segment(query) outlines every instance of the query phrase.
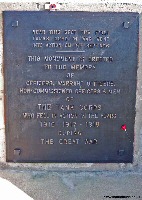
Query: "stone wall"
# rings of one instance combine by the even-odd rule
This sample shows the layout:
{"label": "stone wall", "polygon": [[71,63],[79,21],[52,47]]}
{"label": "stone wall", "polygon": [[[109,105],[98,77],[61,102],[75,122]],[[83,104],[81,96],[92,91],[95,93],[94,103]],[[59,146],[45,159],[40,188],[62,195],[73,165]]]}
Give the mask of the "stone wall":
{"label": "stone wall", "polygon": [[[142,168],[142,55],[142,17],[140,13],[139,47],[138,64],[137,90],[136,107],[135,131],[134,152],[134,164],[128,164],[121,163],[117,164],[96,164],[92,163],[76,164],[71,164],[63,163],[65,164],[43,163],[34,164],[18,163],[6,163],[6,153],[4,115],[4,95],[3,64],[3,22],[2,11],[9,10],[29,11],[34,10],[36,11],[45,9],[45,2],[14,3],[0,3],[0,117],[0,177],[7,179],[34,198],[38,200],[66,199],[99,200],[105,199],[104,195],[132,195],[138,198],[140,194],[142,195],[141,189],[142,185],[142,174],[141,176]],[[102,12],[135,12],[142,13],[142,5],[130,3],[114,3],[110,4],[103,1],[103,3],[92,4],[87,1],[83,1],[79,5],[75,0],[71,2],[67,1],[61,5],[60,10],[65,11],[79,11]]]}

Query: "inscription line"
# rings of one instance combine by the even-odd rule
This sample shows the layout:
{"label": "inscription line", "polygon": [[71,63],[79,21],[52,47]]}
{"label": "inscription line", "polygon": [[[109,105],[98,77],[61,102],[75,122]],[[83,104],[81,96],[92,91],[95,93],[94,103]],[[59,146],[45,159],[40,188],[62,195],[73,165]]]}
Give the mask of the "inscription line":
{"label": "inscription line", "polygon": [[56,53],[61,53],[59,52],[68,53],[85,53],[85,51],[56,51]]}

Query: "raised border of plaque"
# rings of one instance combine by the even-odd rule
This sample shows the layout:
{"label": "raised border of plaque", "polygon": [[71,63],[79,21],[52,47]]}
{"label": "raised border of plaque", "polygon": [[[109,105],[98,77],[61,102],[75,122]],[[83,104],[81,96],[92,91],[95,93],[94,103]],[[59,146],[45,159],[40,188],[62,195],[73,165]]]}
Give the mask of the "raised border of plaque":
{"label": "raised border of plaque", "polygon": [[133,161],[135,110],[137,71],[139,17],[138,13],[110,13],[76,12],[12,11],[3,11],[4,23],[4,65],[5,109],[6,143],[6,158],[8,162],[40,162],[73,163],[132,163]]}

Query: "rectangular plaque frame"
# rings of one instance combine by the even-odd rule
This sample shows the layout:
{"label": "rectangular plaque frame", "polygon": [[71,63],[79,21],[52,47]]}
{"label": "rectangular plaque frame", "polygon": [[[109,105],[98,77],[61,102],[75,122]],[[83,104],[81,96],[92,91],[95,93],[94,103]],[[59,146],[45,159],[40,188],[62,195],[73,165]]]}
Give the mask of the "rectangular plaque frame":
{"label": "rectangular plaque frame", "polygon": [[71,12],[17,11],[3,11],[4,23],[4,65],[5,109],[6,143],[6,158],[8,162],[53,162],[60,163],[64,162],[69,163],[133,163],[133,158],[134,126],[135,120],[135,112],[137,69],[138,41],[139,22],[138,13],[102,13],[80,12]]}

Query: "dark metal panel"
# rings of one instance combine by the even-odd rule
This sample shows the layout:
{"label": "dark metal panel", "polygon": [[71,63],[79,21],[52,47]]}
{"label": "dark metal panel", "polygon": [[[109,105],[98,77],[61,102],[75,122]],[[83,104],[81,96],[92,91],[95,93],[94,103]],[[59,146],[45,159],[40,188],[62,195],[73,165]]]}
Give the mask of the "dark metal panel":
{"label": "dark metal panel", "polygon": [[101,13],[79,12],[26,12],[6,11],[3,13],[4,21],[4,66],[5,88],[5,102],[6,136],[7,161],[14,162],[71,162],[118,163],[123,162],[128,163],[133,161],[134,124],[135,120],[135,110],[137,67],[138,43],[138,13]]}

